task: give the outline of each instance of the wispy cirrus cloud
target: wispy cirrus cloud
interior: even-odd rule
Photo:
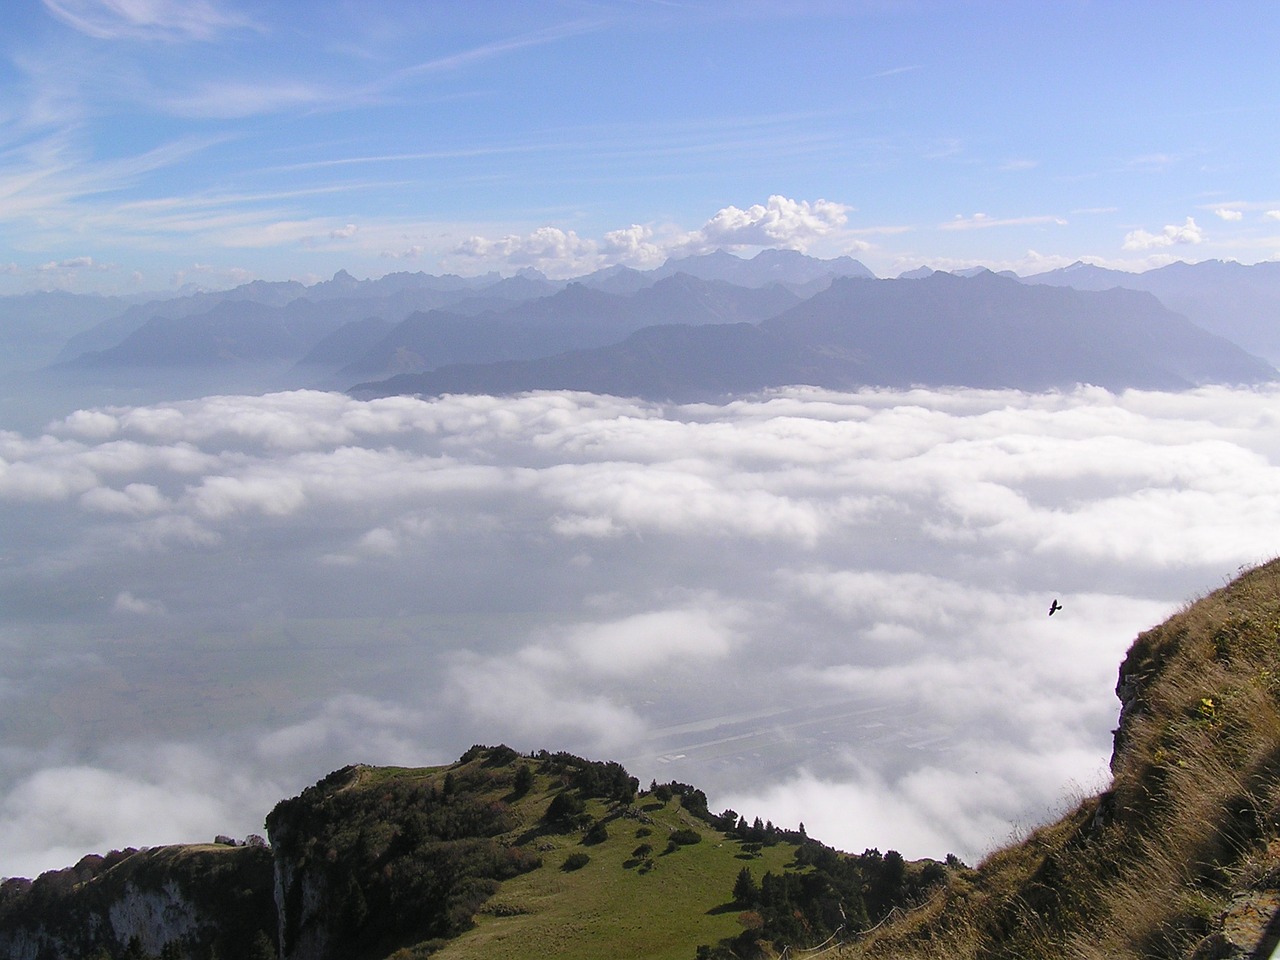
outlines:
[[[231,139],[225,136],[192,136],[164,143],[140,153],[107,159],[88,158],[72,131],[58,131],[0,154],[0,227],[24,238],[24,244],[35,250],[65,245],[71,237],[104,238],[139,249],[158,249],[172,245],[174,237],[209,248],[260,248],[274,245],[345,240],[354,235],[349,218],[307,216],[308,201],[317,197],[388,188],[385,180],[373,185],[357,180],[254,192],[218,191],[137,199],[121,199],[140,183],[190,161]],[[91,262],[102,268],[102,259],[89,254],[39,262],[40,269],[66,268]]]
[[[214,136],[189,136],[166,142],[143,152],[107,159],[91,159],[70,131],[62,130],[28,142],[0,156],[0,222],[24,223],[40,231],[73,222],[82,215],[84,201],[102,203],[104,197],[132,186],[148,175],[182,163],[227,138]]]
[[[1180,158],[1176,155],[1165,153],[1151,153],[1130,158],[1124,162],[1123,169],[1127,171],[1140,172],[1157,172],[1162,171],[1177,163]]]
[[[204,71],[190,71],[196,78],[203,72],[207,78],[188,84],[183,74],[155,87],[137,77],[122,85],[126,95],[178,117],[232,120],[296,110],[345,109],[379,103],[397,91],[429,75],[461,70],[468,66],[604,28],[608,24],[601,20],[580,20],[509,37],[439,57],[423,63],[378,72],[378,62],[355,64],[361,69],[345,73],[342,82],[332,82],[332,71],[326,71],[323,80],[268,62],[254,62],[250,69],[229,70],[214,64]],[[267,28],[248,16],[208,0],[42,0],[50,13],[83,33],[102,40],[212,41],[233,30],[250,30],[261,35]],[[54,77],[46,86],[57,87]]]
[[[299,80],[248,82],[236,80],[208,83],[193,91],[161,98],[157,101],[166,111],[182,117],[221,119],[236,119],[275,113],[289,109],[306,108],[319,105],[349,105],[356,99],[349,90],[338,90],[317,83]]]
[[[229,31],[249,28],[259,29],[251,17],[209,0],[42,0],[45,7],[53,16],[82,33],[99,40],[210,41]]]
[[[392,79],[401,80],[423,74],[456,70],[480,62],[529,48],[551,44],[569,38],[599,31],[608,26],[610,21],[603,19],[581,19],[483,44],[400,69]]]

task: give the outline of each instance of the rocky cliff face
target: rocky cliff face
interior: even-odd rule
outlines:
[[[192,958],[235,956],[251,960],[275,956],[271,853],[265,846],[216,844],[118,851],[105,856],[86,856],[74,867],[41,875],[34,881],[15,879],[0,884],[0,956],[8,960],[135,955]]]
[[[281,957],[293,960],[320,960],[328,954],[331,937],[325,913],[334,897],[321,873],[310,867],[305,858],[292,853],[303,841],[286,816],[277,816],[271,838],[280,850],[274,858],[274,901],[277,912],[277,940]],[[328,781],[335,780],[332,774]]]

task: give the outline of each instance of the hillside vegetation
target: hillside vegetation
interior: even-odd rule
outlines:
[[[893,851],[847,856],[803,835],[726,810],[713,815],[701,790],[684,783],[651,784],[646,791],[618,763],[589,761],[566,753],[523,755],[505,746],[474,747],[453,765],[433,768],[344,767],[274,808],[265,821],[270,841],[130,850],[85,858],[74,867],[0,885],[0,957],[28,960],[79,957],[107,960],[254,958],[277,956],[289,960],[386,960],[617,956],[670,960],[767,954],[782,946],[838,939],[865,928],[897,907],[919,902],[946,877],[947,869],[931,861],[909,864]]]
[[[507,747],[476,746],[451,767],[420,770],[352,767],[334,773],[298,797],[279,804],[267,819],[276,865],[283,957],[410,960],[430,955],[451,960],[551,957],[588,959],[603,956],[691,960],[700,946],[702,956],[756,955],[790,943],[805,944],[862,929],[941,882],[947,870],[930,861],[907,865],[896,852],[843,855],[803,835],[727,811],[712,815],[703,792],[686,783],[652,784],[644,792],[619,764],[588,761],[567,753],[521,755]]]

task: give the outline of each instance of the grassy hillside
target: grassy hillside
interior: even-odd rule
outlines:
[[[591,761],[565,753],[522,755],[507,747],[476,747],[452,765],[432,768],[344,767],[275,807],[266,821],[271,843],[188,845],[86,857],[74,867],[0,885],[0,958],[90,957],[94,960],[211,960],[228,956],[328,960],[380,960],[626,957],[679,960],[766,955],[864,929],[895,907],[920,900],[948,874],[932,860],[909,865],[895,852],[844,855],[804,835],[728,811],[710,813],[704,793],[687,783],[652,784],[646,791],[617,763]]]
[[[648,795],[636,802],[637,817],[625,816],[596,800],[587,804],[587,814],[606,824],[607,839],[585,846],[582,832],[545,836],[538,844],[544,867],[508,881],[478,915],[476,928],[462,935],[437,955],[442,960],[522,960],[529,957],[555,957],[567,960],[591,960],[604,956],[657,960],[692,960],[697,944],[710,944],[742,932],[731,894],[738,871],[746,864],[758,877],[769,870],[779,872],[793,860],[795,845],[787,843],[762,848],[758,854],[744,853],[742,841],[731,840],[684,810],[679,796],[664,803]],[[667,851],[669,835],[680,829],[694,829],[703,840]],[[565,861],[575,853],[585,853],[591,861],[577,870],[564,870]],[[546,801],[535,800],[530,811],[536,819]]]
[[[1127,960],[1141,958],[1222,958],[1248,955],[1280,899],[1280,560],[1249,571],[1138,638],[1122,664],[1117,692],[1123,705],[1112,763],[1112,787],[1021,842],[992,854],[975,872],[954,875],[927,905],[899,918],[845,948],[840,956],[910,960],[933,958]]]
[[[930,861],[908,865],[896,854],[873,851],[851,858],[798,833],[747,820],[733,811],[711,814],[704,793],[687,784],[653,784],[644,792],[619,764],[592,762],[565,753],[523,756],[505,747],[475,747],[449,767],[416,770],[349,766],[275,808],[267,820],[282,889],[283,955],[404,960],[429,956],[453,960],[546,957],[593,958],[604,956],[692,960],[701,945],[713,957],[819,942],[837,930],[860,930],[896,905],[917,900],[947,874],[945,868]]]

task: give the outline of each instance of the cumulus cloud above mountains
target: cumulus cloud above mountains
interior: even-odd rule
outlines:
[[[557,277],[579,276],[604,267],[622,265],[643,270],[661,265],[667,258],[749,248],[780,248],[804,251],[816,240],[838,234],[848,221],[849,206],[821,199],[812,202],[773,195],[763,204],[754,204],[744,209],[731,205],[718,211],[697,230],[689,231],[636,224],[606,233],[601,241],[580,237],[574,231],[546,225],[524,235],[507,235],[496,240],[474,235],[452,249],[453,259],[474,269],[478,263],[492,268],[535,267]]]
[[[1104,775],[1117,708],[1111,692],[1119,660],[1137,632],[1249,563],[1269,557],[1280,540],[1280,425],[1273,392],[1209,389],[1177,394],[1081,390],[1038,396],[1006,391],[784,391],[723,406],[663,406],[582,394],[355,401],[337,394],[301,392],[76,412],[38,435],[0,434],[1,717],[8,735],[0,760],[0,875],[29,874],[97,849],[258,830],[270,803],[348,762],[447,763],[475,741],[571,750],[624,761],[636,776],[698,783],[722,807],[794,824],[835,845],[974,857]],[[113,808],[47,802],[71,788],[108,792]]]
[[[1181,245],[1192,245],[1201,243],[1204,239],[1203,230],[1188,216],[1182,225],[1166,225],[1158,235],[1141,229],[1134,230],[1126,234],[1123,245],[1124,250],[1143,250]]]

